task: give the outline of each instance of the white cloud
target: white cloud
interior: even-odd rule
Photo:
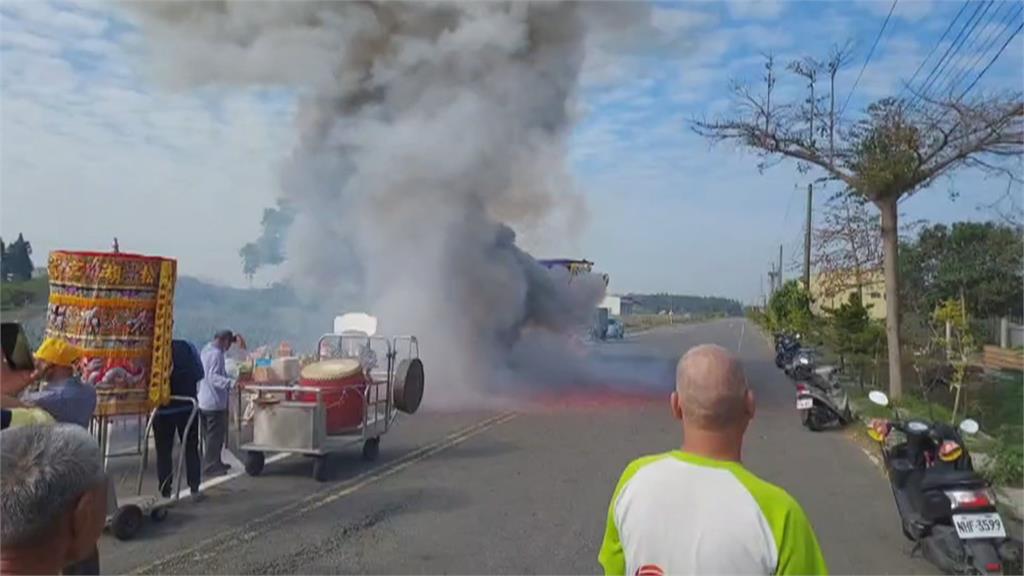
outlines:
[[[933,13],[934,9],[934,4],[933,0],[901,0],[893,10],[893,18],[897,18],[912,22],[917,22],[927,17]],[[874,15],[883,18],[887,15],[892,7],[892,2],[885,0],[864,0],[856,3]]]
[[[727,3],[730,15],[735,19],[754,19],[771,20],[780,17],[785,7],[785,3],[781,0],[729,0]]]
[[[105,249],[116,235],[125,249],[179,258],[181,272],[242,284],[237,248],[257,235],[261,213],[276,198],[278,164],[291,147],[290,113],[293,102],[286,97],[270,102],[254,92],[204,92],[202,96],[153,92],[146,87],[124,43],[114,44],[102,35],[109,25],[101,18],[58,10],[43,2],[4,3],[3,65],[0,72],[0,188],[3,206],[0,223],[4,236],[24,232],[41,255],[54,248]],[[61,56],[75,51],[101,55],[81,68]]]

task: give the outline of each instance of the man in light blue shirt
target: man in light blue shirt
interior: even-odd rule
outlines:
[[[209,477],[227,472],[231,468],[220,459],[227,435],[229,394],[236,381],[227,374],[225,364],[225,353],[236,340],[236,336],[229,330],[221,330],[215,334],[213,340],[204,347],[201,353],[201,360],[204,372],[203,378],[199,383],[197,398],[205,436],[204,459],[204,473]]]

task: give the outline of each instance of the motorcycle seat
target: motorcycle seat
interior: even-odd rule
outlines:
[[[926,472],[921,482],[921,490],[927,490],[949,488],[977,486],[983,484],[984,480],[974,471],[960,470],[956,470],[948,468],[933,468]]]

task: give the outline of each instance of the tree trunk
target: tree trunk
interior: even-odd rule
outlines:
[[[886,292],[886,325],[889,371],[889,389],[891,398],[900,399],[902,392],[901,363],[900,320],[898,254],[898,196],[878,199],[875,203],[881,214],[881,229],[884,257],[884,276]]]

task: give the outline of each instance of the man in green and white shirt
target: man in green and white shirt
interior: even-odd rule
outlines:
[[[754,413],[754,400],[739,362],[722,347],[707,345],[691,349],[677,365],[676,390],[670,399],[674,416],[683,422],[683,449],[641,458],[630,463],[616,486],[607,517],[607,525],[599,559],[606,574],[627,574],[631,576],[661,576],[671,574],[827,574],[827,568],[812,528],[799,504],[783,490],[758,478],[742,466],[740,459],[743,436]]]

